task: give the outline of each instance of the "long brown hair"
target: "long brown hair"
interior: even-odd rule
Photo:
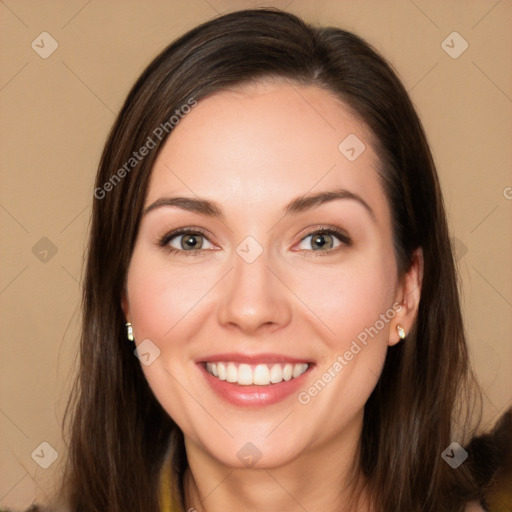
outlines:
[[[471,472],[471,458],[454,470],[440,456],[451,441],[465,442],[462,436],[471,409],[461,405],[471,404],[471,379],[455,267],[439,182],[424,130],[404,87],[390,65],[371,46],[356,35],[337,28],[316,28],[289,13],[271,9],[236,11],[200,25],[176,40],[151,62],[130,91],[105,145],[97,176],[83,297],[83,327],[78,378],[68,409],[71,416],[68,466],[64,486],[72,511],[156,512],[159,506],[157,488],[164,455],[171,442],[173,454],[173,473],[180,484],[187,463],[181,431],[153,396],[126,336],[121,300],[125,280],[138,229],[151,170],[160,149],[172,130],[168,120],[184,111],[184,106],[222,89],[269,77],[279,77],[297,84],[316,85],[334,93],[371,129],[381,166],[379,171],[393,218],[394,249],[400,274],[409,270],[414,249],[421,247],[424,253],[424,275],[417,320],[405,343],[390,348],[381,378],[365,406],[359,469],[365,475],[376,512],[433,512],[462,510],[464,503],[478,496]],[[154,145],[147,155],[134,163],[132,154],[147,143],[150,136]],[[154,131],[167,123],[167,127],[158,138]]]

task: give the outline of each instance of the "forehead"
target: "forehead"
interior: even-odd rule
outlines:
[[[164,195],[195,195],[223,203],[228,202],[237,208],[257,204],[277,207],[293,197],[315,191],[343,187],[374,202],[377,213],[384,198],[378,175],[379,161],[372,147],[373,143],[371,132],[334,94],[317,86],[305,86],[277,80],[266,80],[219,92],[201,100],[176,126],[164,145],[153,167],[146,205]]]

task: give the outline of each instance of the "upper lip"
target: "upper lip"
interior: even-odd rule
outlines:
[[[297,364],[302,363],[311,363],[311,360],[289,356],[281,354],[272,353],[250,354],[252,355],[237,353],[219,353],[199,358],[196,362],[200,363],[213,362],[233,362],[251,364],[262,364],[285,363]]]

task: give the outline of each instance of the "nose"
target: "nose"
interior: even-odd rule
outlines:
[[[223,327],[238,331],[244,334],[253,336],[262,333],[270,333],[287,325],[291,319],[291,303],[292,293],[285,284],[285,279],[270,267],[264,251],[254,262],[248,263],[236,253],[234,257],[234,269],[229,272],[221,286],[221,298],[219,302],[218,315],[219,322]]]

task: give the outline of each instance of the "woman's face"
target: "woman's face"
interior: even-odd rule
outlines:
[[[328,92],[320,88],[266,81],[235,91],[223,91],[202,100],[182,119],[162,149],[153,168],[140,228],[128,273],[123,308],[133,327],[145,377],[159,402],[184,432],[187,444],[207,459],[238,467],[255,463],[263,467],[276,467],[359,436],[364,405],[380,376],[388,345],[398,342],[396,323],[411,327],[400,305],[404,295],[393,252],[390,209],[377,175],[378,160],[365,127]]]

